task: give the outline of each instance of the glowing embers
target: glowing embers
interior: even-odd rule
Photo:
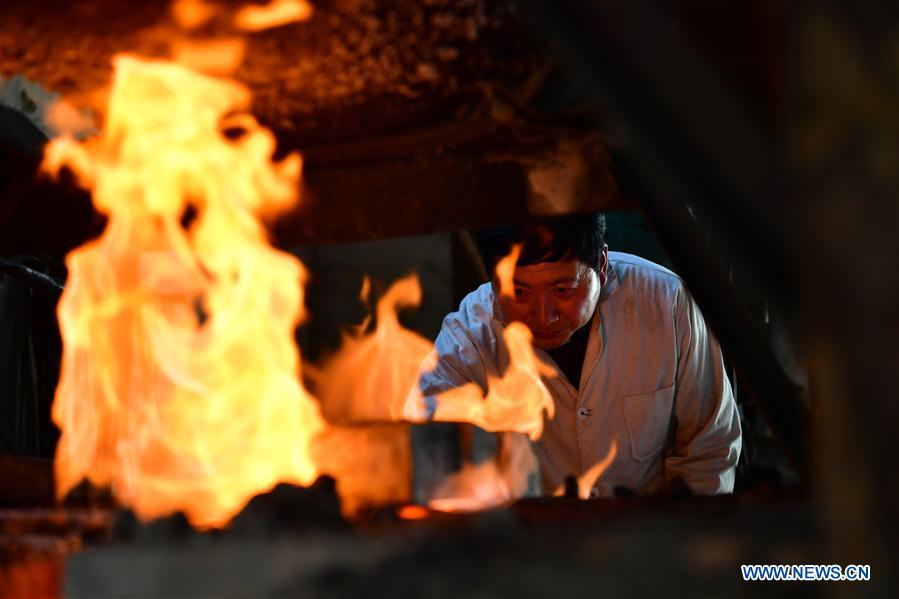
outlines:
[[[422,506],[413,504],[404,505],[397,508],[396,513],[399,518],[406,520],[422,520],[428,517],[429,513],[428,509]]]
[[[61,138],[48,146],[45,167],[54,172],[64,165],[73,169],[83,185],[92,187],[95,206],[110,217],[102,237],[68,254],[69,279],[58,309],[64,348],[61,375],[52,414],[62,433],[56,457],[57,493],[61,498],[85,476],[96,485],[110,485],[118,499],[146,520],[181,509],[197,527],[222,526],[252,497],[281,481],[308,485],[318,474],[309,454],[309,441],[324,427],[316,404],[299,383],[299,357],[292,333],[302,317],[304,269],[295,258],[271,249],[257,215],[294,204],[302,162],[297,154],[272,164],[273,137],[245,112],[250,94],[237,83],[201,76],[176,65],[122,56],[115,58],[115,73],[104,133],[85,144]],[[235,140],[223,136],[223,127],[242,131]]]
[[[258,31],[294,22],[307,20],[312,14],[312,6],[304,0],[270,0],[267,4],[261,5],[250,3],[243,6],[235,16],[234,23],[237,28],[247,31]]]

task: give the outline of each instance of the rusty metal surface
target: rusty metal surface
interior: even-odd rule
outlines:
[[[70,494],[64,503],[56,502],[52,460],[0,454],[0,566],[12,561],[28,560],[35,557],[58,558],[79,550],[88,544],[105,541],[111,536],[115,506],[108,493],[83,485]]]
[[[553,88],[559,59],[510,1],[348,0],[317,4],[312,20],[248,35],[246,59],[234,75],[253,91],[253,113],[276,133],[280,152],[300,150],[305,158],[304,202],[297,208],[275,222],[275,242],[284,247],[414,235],[521,220],[533,213],[628,208],[616,192],[608,155],[583,97],[537,108],[539,95]],[[87,3],[7,3],[1,8],[0,75],[22,74],[80,106],[91,106],[98,117],[103,113],[103,90],[111,78],[111,57],[122,50],[159,58],[169,55],[171,41],[186,34],[169,18],[166,2],[127,4],[103,0]],[[0,251],[65,251],[96,233],[99,220],[69,186],[34,182],[35,160],[20,160],[0,196],[0,227],[7,223]],[[230,34],[228,20],[239,3],[232,1],[212,24],[190,34],[194,40]],[[550,199],[540,173],[564,177],[567,188]]]
[[[114,517],[111,509],[62,507],[42,508],[29,507],[0,509],[0,557],[7,559],[19,555],[44,554],[65,555],[81,549],[88,543],[106,540],[110,537]]]
[[[255,98],[254,111],[267,123],[309,145],[382,134],[455,117],[462,103],[471,112],[473,96],[484,100],[486,110],[500,88],[512,92],[538,68],[541,50],[520,24],[513,2],[456,0],[425,2],[414,0],[317,2],[311,20],[247,35],[248,46],[245,60],[234,77],[250,86]],[[155,57],[168,56],[173,39],[189,35],[170,19],[167,0],[127,4],[110,0],[73,3],[59,0],[39,3],[4,2],[0,54],[0,72],[6,76],[19,73],[69,97],[86,100],[110,81],[112,56],[121,51]],[[216,2],[223,10],[211,23],[189,34],[194,40],[236,34],[229,21],[242,2]]]
[[[63,575],[65,558],[89,546],[108,540],[111,535],[114,514],[110,509],[93,507],[49,507],[45,508],[23,507],[19,508],[0,508],[0,599],[50,598],[63,596]]]

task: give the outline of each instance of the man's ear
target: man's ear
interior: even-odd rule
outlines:
[[[605,286],[607,281],[608,263],[608,246],[604,244],[600,258],[600,262],[599,279],[601,286]]]

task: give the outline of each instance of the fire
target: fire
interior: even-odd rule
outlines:
[[[420,365],[434,346],[418,334],[403,327],[398,320],[398,309],[416,307],[421,303],[421,288],[416,275],[410,275],[395,282],[379,300],[376,309],[376,328],[372,333],[364,334],[364,326],[345,335],[341,349],[325,365],[321,374],[318,393],[326,417],[333,421],[395,421],[403,419],[405,401],[409,390],[415,385]],[[362,301],[367,300],[370,285],[366,277],[361,294]]]
[[[422,506],[413,504],[405,505],[397,509],[396,513],[399,518],[407,520],[419,520],[427,518],[429,514],[428,509]]]
[[[312,14],[312,6],[304,0],[271,0],[268,4],[264,5],[247,4],[241,8],[235,16],[234,23],[237,28],[247,31],[258,31],[310,18]]]
[[[501,346],[507,355],[507,366],[504,373],[488,373],[486,395],[475,382],[447,390],[437,395],[431,416],[433,420],[472,423],[487,431],[502,433],[502,442],[498,457],[476,465],[466,464],[463,469],[446,480],[429,503],[433,509],[444,511],[468,511],[493,507],[523,496],[528,491],[528,478],[537,468],[536,458],[524,434],[535,442],[543,433],[544,416],[552,418],[555,412],[553,399],[541,377],[557,377],[556,369],[538,358],[533,349],[530,331],[524,323],[512,322],[503,329]],[[514,293],[513,275],[522,247],[517,245],[497,264],[496,271],[500,297],[509,297]],[[406,417],[412,419],[426,419],[425,399],[416,385],[406,400]],[[432,369],[440,357],[433,351],[422,365],[422,373]]]
[[[617,455],[617,440],[613,439],[611,443],[609,451],[604,458],[595,464],[577,479],[578,489],[578,497],[581,499],[589,499],[591,488],[599,477],[605,472],[614,460]],[[564,485],[561,485],[555,489],[553,496],[562,496],[564,492]]]
[[[193,525],[202,528],[223,526],[254,495],[282,481],[308,485],[318,473],[309,453],[310,440],[324,427],[316,403],[299,382],[299,357],[292,333],[302,318],[304,268],[295,258],[271,249],[257,216],[290,206],[296,199],[302,159],[296,154],[273,164],[274,138],[245,112],[250,93],[238,83],[202,76],[174,64],[118,55],[104,132],[84,144],[64,137],[48,145],[44,167],[52,173],[67,165],[84,185],[91,187],[95,206],[110,217],[103,236],[68,254],[69,279],[57,310],[65,349],[52,415],[62,432],[56,459],[57,494],[60,498],[85,477],[97,485],[110,485],[118,499],[144,520],[183,510]],[[223,135],[222,127],[241,132],[234,140]]]
[[[299,261],[270,247],[259,218],[295,203],[302,163],[298,153],[273,163],[274,137],[245,112],[251,99],[244,85],[208,75],[234,72],[247,49],[243,39],[172,40],[173,63],[118,55],[103,133],[82,143],[66,135],[47,145],[44,168],[53,174],[68,166],[82,186],[91,188],[95,206],[110,217],[104,234],[68,255],[69,279],[57,310],[65,348],[52,416],[62,431],[55,462],[58,497],[62,498],[83,479],[112,489],[118,500],[146,520],[180,511],[198,528],[223,527],[252,497],[282,481],[306,485],[324,470],[343,471],[350,466],[314,459],[314,441],[327,448],[324,422],[317,403],[300,382],[300,357],[292,334],[303,318],[305,270]],[[431,505],[440,510],[482,509],[522,496],[536,462],[525,435],[536,441],[542,434],[544,415],[554,417],[553,400],[541,379],[557,373],[535,355],[526,325],[512,322],[504,330],[500,342],[507,367],[488,376],[486,392],[473,383],[438,395],[432,419],[472,423],[504,436],[498,459],[467,468],[444,483]],[[323,410],[334,421],[425,419],[422,397],[415,398],[419,374],[436,360],[432,343],[399,325],[398,310],[419,305],[422,293],[416,276],[399,279],[377,303],[375,331],[364,333],[367,324],[346,336],[344,346],[319,374]],[[235,26],[252,32],[310,17],[312,7],[302,0],[274,0],[265,6],[245,5],[234,17]],[[178,0],[171,12],[182,29],[197,29],[218,15],[219,7],[201,0]],[[519,246],[497,268],[500,296],[510,296]],[[332,444],[354,436],[354,431],[331,435]],[[353,485],[337,483],[342,495]],[[402,517],[422,516],[409,509]]]
[[[553,418],[555,410],[552,397],[541,378],[558,376],[554,368],[537,357],[531,344],[532,336],[526,325],[520,322],[511,322],[503,329],[501,346],[508,355],[508,366],[502,374],[488,373],[487,394],[483,394],[479,386],[473,383],[445,391],[436,398],[436,407],[431,418],[440,421],[470,422],[490,432],[513,432],[526,433],[534,442],[542,436],[544,412],[548,418]],[[496,271],[501,296],[510,297],[514,288],[513,282],[514,268],[521,250],[521,246],[515,245],[509,255],[497,263]],[[415,387],[406,401],[406,416],[411,419],[424,419],[428,411],[421,393]],[[439,356],[433,351],[423,365],[423,371],[432,370]]]
[[[203,0],[174,0],[170,6],[170,10],[173,18],[177,24],[186,29],[195,29],[209,22],[218,12],[218,7]]]
[[[193,70],[209,74],[226,75],[234,72],[243,60],[246,48],[245,40],[235,37],[234,38],[199,40],[177,39],[172,42],[171,49],[174,60],[181,65]]]
[[[544,412],[551,418],[554,413],[553,399],[540,377],[556,376],[555,369],[540,360],[533,351],[530,332],[523,323],[510,323],[503,333],[504,350],[508,355],[508,366],[503,373],[489,376],[487,393],[474,383],[445,391],[436,398],[436,410],[429,416],[419,389],[419,375],[432,369],[437,357],[433,344],[399,324],[398,309],[419,306],[421,291],[417,277],[411,275],[394,283],[377,304],[375,330],[367,334],[363,332],[368,321],[346,334],[340,349],[315,376],[324,414],[330,422],[391,421],[404,419],[414,421],[436,420],[472,423],[488,431],[504,433],[501,452],[496,460],[465,468],[445,481],[429,506],[445,511],[471,510],[491,507],[521,496],[526,492],[528,475],[536,470],[536,460],[526,438],[520,432],[535,440],[542,435]],[[496,267],[502,293],[511,294],[514,268],[520,251],[518,247]],[[367,303],[370,286],[366,278],[359,298]]]
[[[525,495],[528,490],[529,479],[532,473],[536,473],[538,466],[536,458],[525,436],[513,433],[503,433],[500,437],[500,448],[496,457],[477,464],[465,464],[461,470],[443,481],[428,504],[433,510],[450,512],[469,511],[493,508],[512,501]]]
[[[445,391],[437,397],[433,419],[440,421],[470,422],[489,432],[518,432],[527,434],[534,442],[542,436],[544,412],[551,419],[555,413],[552,397],[540,376],[556,376],[556,369],[541,361],[535,354],[531,345],[532,336],[526,325],[517,322],[508,324],[503,333],[503,339],[509,354],[509,364],[502,376],[488,374],[488,390],[485,397],[477,385],[472,383]],[[424,411],[423,405],[419,410]]]
[[[514,498],[495,460],[488,460],[477,465],[465,464],[461,470],[447,478],[440,486],[428,504],[432,510],[445,512],[468,512],[492,508],[512,501]]]
[[[514,295],[514,274],[515,266],[520,256],[522,249],[522,244],[514,244],[511,249],[510,253],[499,261],[496,266],[496,273],[500,291],[500,296],[504,298],[512,298]]]
[[[346,335],[340,351],[327,362],[318,378],[320,385],[319,393],[327,418],[337,420],[427,420],[424,399],[418,391],[417,376],[433,368],[437,356],[431,343],[399,324],[398,309],[419,306],[421,299],[421,290],[416,275],[410,275],[394,283],[378,303],[376,311],[377,325],[372,333],[362,335],[352,332]],[[489,375],[487,396],[474,383],[445,391],[439,395],[432,419],[440,421],[470,422],[490,432],[522,432],[535,441],[542,435],[544,410],[550,418],[554,415],[554,403],[540,376],[556,376],[556,371],[537,357],[532,348],[530,331],[523,323],[513,322],[503,332],[504,345],[509,357],[509,365],[503,375]],[[520,248],[516,249],[497,266],[503,290],[511,294],[511,278]],[[363,302],[367,297],[369,284],[366,278],[361,295]]]

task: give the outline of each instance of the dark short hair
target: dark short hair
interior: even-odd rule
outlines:
[[[502,226],[474,231],[473,236],[488,274],[492,276],[498,261],[509,254],[514,244],[522,244],[522,250],[517,265],[530,265],[545,262],[563,261],[576,258],[599,272],[602,252],[605,245],[606,221],[603,213],[594,213],[551,217],[524,224]]]

